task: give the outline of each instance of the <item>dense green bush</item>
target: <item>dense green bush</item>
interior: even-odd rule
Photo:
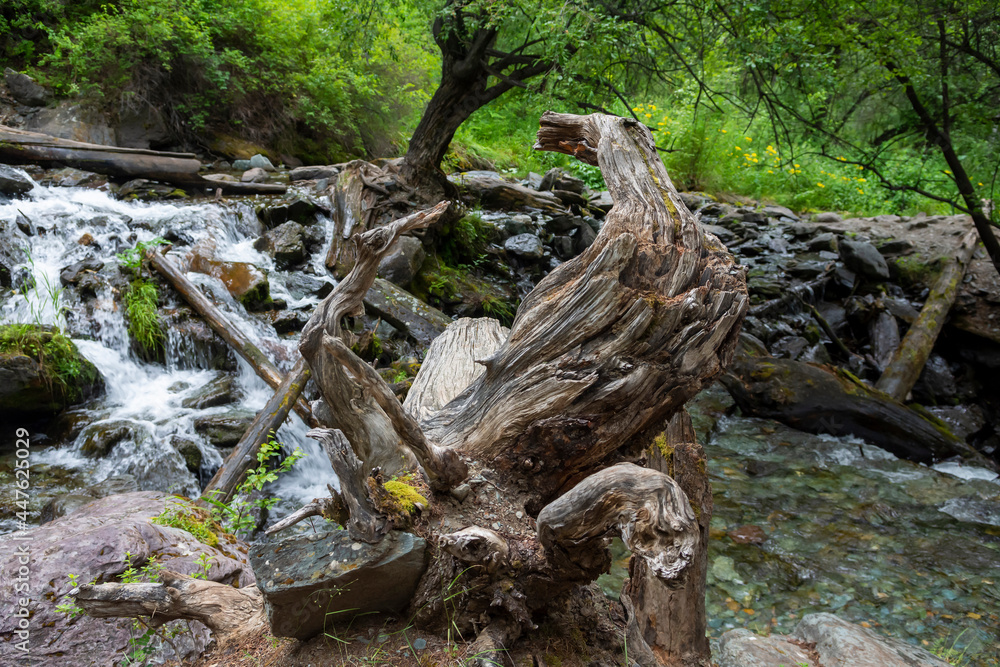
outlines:
[[[59,0],[15,0],[0,13],[0,48],[5,57],[28,68],[31,73],[63,95],[81,97],[113,114],[149,105],[165,111],[172,129],[189,138],[221,133],[318,160],[391,152],[426,100],[434,62],[420,35],[425,17],[403,2],[379,11],[370,3],[352,3],[341,0],[122,0],[110,3],[64,3]]]

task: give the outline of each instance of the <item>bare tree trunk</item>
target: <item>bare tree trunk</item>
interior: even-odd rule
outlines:
[[[690,565],[687,578],[681,587],[670,587],[654,575],[641,557],[631,559],[629,577],[622,595],[630,598],[640,635],[662,665],[673,667],[710,667],[711,663],[707,632],[707,621],[705,605],[706,579],[708,566],[707,549],[700,549]],[[713,505],[711,486],[708,478],[704,451],[697,441],[690,417],[686,410],[674,415],[663,434],[657,437],[648,449],[648,466],[673,477],[686,495],[697,518],[698,531],[703,544],[707,544]]]
[[[958,293],[961,283],[978,241],[977,232],[971,231],[965,235],[953,256],[949,258],[928,297],[917,319],[910,327],[885,370],[876,384],[876,388],[888,394],[897,401],[904,402],[918,379],[932,351]]]

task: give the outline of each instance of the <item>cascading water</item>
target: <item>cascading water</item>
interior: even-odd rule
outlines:
[[[292,296],[286,287],[286,273],[276,270],[269,255],[253,250],[253,242],[262,231],[251,207],[244,204],[186,204],[121,202],[96,189],[35,187],[24,199],[0,204],[0,219],[14,220],[19,215],[31,225],[30,258],[15,276],[21,288],[0,307],[0,323],[30,323],[61,326],[105,378],[106,395],[81,407],[83,427],[74,440],[35,450],[32,462],[38,472],[68,480],[66,486],[52,485],[48,494],[101,481],[115,474],[133,474],[140,488],[196,496],[209,473],[221,464],[223,456],[194,425],[196,419],[240,409],[257,412],[273,392],[242,359],[237,359],[236,404],[200,409],[183,407],[184,401],[219,376],[207,355],[175,328],[166,330],[165,364],[145,362],[132,348],[124,314],[110,284],[100,284],[86,308],[69,298],[60,285],[60,269],[86,259],[98,259],[106,265],[117,262],[115,254],[170,232],[192,243],[212,239],[218,260],[250,262],[268,272],[271,294],[296,307],[307,307],[319,302],[314,296]],[[277,435],[288,448],[301,447],[308,455],[282,483],[280,493],[289,507],[326,492],[326,484],[336,479],[317,443],[304,437],[306,426],[293,414]],[[286,370],[295,357],[294,340],[280,338],[268,323],[251,315],[230,296],[219,279],[191,272],[192,281],[211,296],[229,320]],[[89,437],[114,429],[113,445],[106,455],[95,458],[84,451]],[[202,478],[187,469],[184,458],[172,443],[181,441],[195,444],[200,452]],[[47,494],[43,489],[37,501],[44,504]],[[330,234],[329,219],[320,220]],[[322,269],[320,256],[314,269]],[[169,302],[177,297],[161,294]]]

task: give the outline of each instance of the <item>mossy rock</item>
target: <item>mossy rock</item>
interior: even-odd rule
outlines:
[[[50,327],[22,324],[0,325],[0,413],[16,413],[20,416],[54,414],[68,406],[88,400],[104,392],[104,381],[96,367],[82,356],[69,338]]]

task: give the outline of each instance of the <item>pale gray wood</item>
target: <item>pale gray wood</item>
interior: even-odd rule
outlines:
[[[378,543],[387,529],[387,520],[375,507],[369,495],[367,481],[372,469],[366,467],[362,461],[355,455],[349,442],[341,431],[334,429],[312,429],[305,435],[320,442],[340,482],[340,496],[347,510],[348,518],[345,526],[353,539],[369,543]]]
[[[433,341],[403,403],[404,409],[418,421],[426,420],[457,396],[473,381],[485,372],[485,366],[477,362],[493,355],[505,341],[511,331],[492,318],[462,318],[450,324],[446,330]]]
[[[669,585],[682,585],[686,570],[702,546],[698,524],[685,493],[671,477],[658,471],[627,463],[619,463],[591,475],[542,510],[537,519],[538,538],[556,570],[571,576],[600,574],[608,557],[606,548],[611,534],[618,534],[634,556],[643,559],[653,574]]]
[[[215,582],[196,579],[177,573],[165,570],[160,573],[161,583],[112,584],[81,585],[75,597],[77,603],[88,615],[98,618],[128,617],[132,618],[147,617],[146,623],[155,628],[171,620],[183,619],[198,620],[206,625],[221,639],[253,633],[267,625],[262,594],[256,586],[237,588]]]

